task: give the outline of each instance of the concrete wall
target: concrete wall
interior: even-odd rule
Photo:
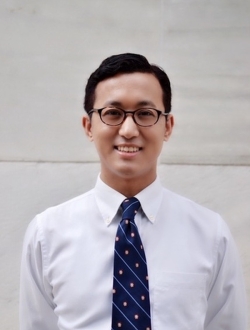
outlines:
[[[173,112],[176,118],[176,126],[172,139],[165,145],[159,167],[160,176],[167,187],[221,213],[234,235],[242,260],[248,293],[250,297],[250,252],[249,247],[250,221],[250,116],[248,112],[250,107],[250,2],[246,0],[125,0],[75,0],[71,1],[63,0],[2,0],[0,4],[0,115],[0,219],[1,225],[0,238],[0,301],[1,327],[6,330],[18,329],[18,300],[20,256],[23,237],[26,227],[35,214],[50,206],[66,200],[91,188],[99,170],[98,158],[92,146],[85,137],[81,128],[83,90],[88,76],[105,57],[117,53],[130,51],[145,54],[150,61],[161,65],[169,74],[173,87]]]

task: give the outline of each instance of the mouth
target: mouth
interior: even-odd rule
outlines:
[[[128,153],[135,153],[143,149],[141,147],[131,146],[115,146],[115,149],[121,152]]]

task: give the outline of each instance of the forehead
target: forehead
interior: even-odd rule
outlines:
[[[136,72],[134,73],[124,74],[120,74],[106,79],[100,82],[97,86],[95,92],[95,107],[102,107],[112,103],[118,103],[123,106],[135,106],[138,102],[138,104],[147,103],[152,104],[156,107],[163,107],[163,94],[162,89],[159,82],[156,77],[152,74],[148,73],[142,73]]]

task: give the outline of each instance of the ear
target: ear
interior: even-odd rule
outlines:
[[[85,133],[91,142],[92,140],[93,142],[92,127],[92,126],[90,118],[88,116],[84,116],[82,119],[82,125],[85,131]]]
[[[168,141],[169,137],[171,136],[174,125],[174,118],[172,114],[169,114],[167,119],[166,121],[165,128],[166,128],[164,136],[164,141]]]

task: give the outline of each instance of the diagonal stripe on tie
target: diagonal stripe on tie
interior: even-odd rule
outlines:
[[[115,243],[114,264],[113,294],[112,315],[112,330],[125,330],[132,329],[131,326],[135,329],[146,330],[151,330],[150,301],[148,283],[148,276],[146,258],[140,236],[136,225],[134,222],[135,215],[140,206],[140,202],[135,198],[133,197],[125,200],[121,205],[123,210],[122,219],[118,227]]]
[[[113,304],[117,309],[123,316],[134,328],[134,329],[139,330],[128,318],[125,314],[125,313],[122,312],[117,305],[113,303]]]
[[[138,249],[133,243],[133,242],[129,240],[125,232],[124,231],[124,230],[120,224],[120,228],[124,235],[124,236],[128,242],[132,245],[137,252],[138,254],[145,264],[146,264],[146,260],[145,259]],[[133,224],[132,222],[131,225]]]
[[[132,274],[135,274],[133,275],[137,278],[147,291],[149,291],[147,285],[144,284],[144,281],[141,280],[139,276],[135,273],[129,265],[129,264],[125,262],[125,261],[115,249],[115,252],[127,267],[128,267]]]
[[[134,301],[141,310],[150,318],[150,316],[147,312],[136,300],[126,289],[119,280],[115,277],[114,277],[117,282],[123,289],[123,290],[127,292],[127,293]]]

